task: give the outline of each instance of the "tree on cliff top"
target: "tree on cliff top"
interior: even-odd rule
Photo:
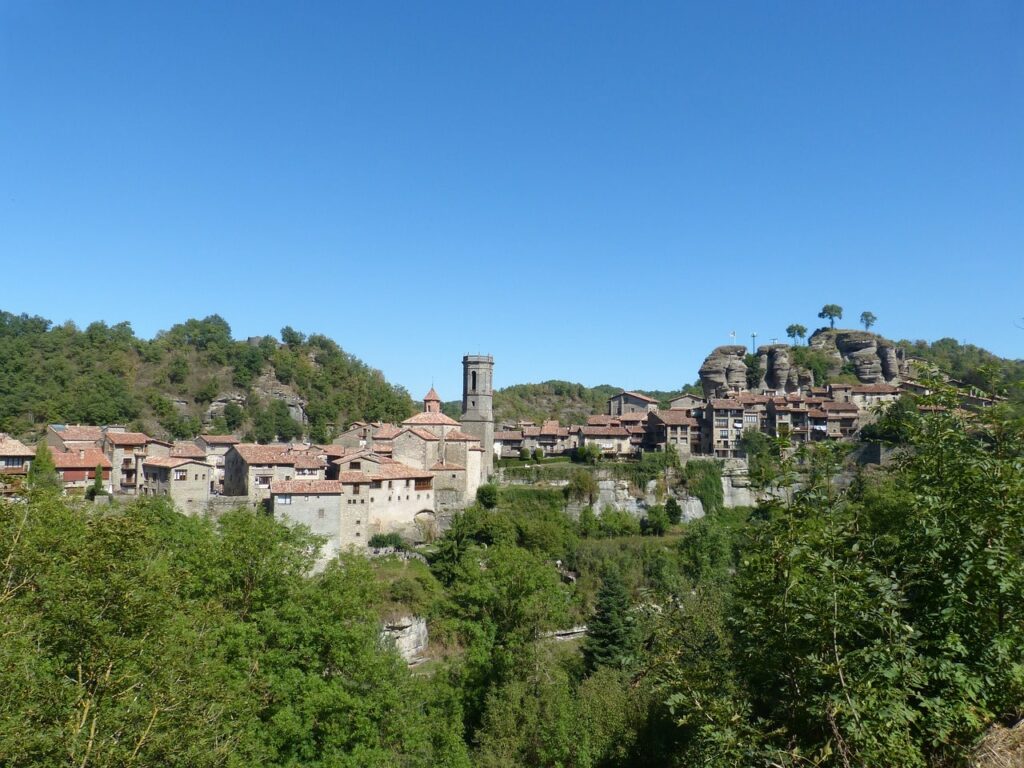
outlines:
[[[842,319],[843,313],[843,308],[836,304],[826,304],[818,314],[818,317],[824,319],[829,319],[831,328],[834,328],[835,320],[838,319]]]
[[[807,330],[806,326],[799,324],[792,324],[787,327],[786,332],[787,336],[793,339],[794,344],[796,344],[796,339],[805,337]]]
[[[866,331],[877,322],[877,317],[871,311],[863,311],[860,316],[860,321],[864,326]]]

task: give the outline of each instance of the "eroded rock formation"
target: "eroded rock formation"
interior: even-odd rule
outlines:
[[[745,389],[747,383],[746,379],[747,367],[744,361],[746,349],[743,345],[728,345],[718,347],[706,358],[699,371],[700,380],[705,396],[720,396],[737,388]]]

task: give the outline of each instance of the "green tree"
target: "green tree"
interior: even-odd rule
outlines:
[[[29,488],[35,490],[53,491],[62,489],[62,485],[56,469],[50,449],[45,440],[40,440],[37,445],[35,456],[29,468],[27,476]]]
[[[786,329],[787,336],[793,340],[795,345],[797,338],[803,339],[805,337],[807,330],[806,326],[799,324],[791,324]]]
[[[520,450],[520,461],[528,461],[531,457],[531,453],[529,449],[523,446]]]
[[[877,318],[871,311],[863,311],[860,316],[860,321],[864,326],[866,331],[877,322]]]
[[[245,415],[243,409],[236,402],[228,402],[223,409],[223,416],[228,430],[234,432],[240,428],[244,420]]]
[[[677,500],[673,497],[669,497],[665,504],[665,510],[669,523],[673,525],[676,525],[680,523],[682,515],[682,509]]]
[[[830,321],[830,327],[834,328],[836,318],[837,319],[841,319],[843,315],[843,308],[836,304],[826,304],[818,314],[818,318],[827,319]]]
[[[86,491],[86,498],[92,500],[99,496],[106,495],[103,483],[103,472],[104,470],[102,464],[98,464],[94,470],[95,474],[93,483]]]
[[[660,505],[656,505],[649,508],[646,516],[642,524],[642,531],[645,535],[664,536],[670,524],[668,516],[665,507]]]
[[[476,497],[477,502],[486,509],[494,509],[498,503],[498,487],[492,483],[487,483],[479,486],[477,490]]]
[[[595,612],[587,624],[588,630],[583,645],[583,657],[586,670],[591,674],[600,667],[628,667],[634,662],[638,646],[638,632],[627,587],[617,570],[611,569],[605,573],[597,599]]]
[[[566,499],[583,502],[592,507],[601,491],[594,473],[584,469],[576,469],[572,474],[565,489]]]
[[[544,458],[544,453],[542,448],[538,447],[533,450],[533,458],[535,461],[539,461]]]

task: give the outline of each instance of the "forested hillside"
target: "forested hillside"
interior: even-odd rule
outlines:
[[[0,312],[0,431],[24,435],[54,423],[127,424],[160,437],[188,438],[202,431],[236,431],[262,441],[293,438],[304,434],[317,441],[327,441],[335,430],[357,419],[403,419],[413,411],[408,392],[387,382],[381,374],[345,352],[333,340],[321,335],[306,336],[286,326],[280,342],[272,337],[247,340],[233,340],[229,325],[219,316],[187,320],[149,340],[138,338],[127,321],[110,326],[98,321],[81,330],[71,323],[56,326],[44,318]]]
[[[622,391],[621,387],[602,385],[592,387],[565,381],[552,380],[541,383],[512,385],[494,392],[494,410],[496,422],[512,422],[520,419],[531,420],[539,424],[544,420],[553,419],[559,420],[562,424],[585,423],[587,415],[606,413],[608,398]],[[658,399],[662,407],[668,408],[668,401],[685,391],[700,393],[700,386],[690,385],[677,391],[637,390],[643,394]],[[456,414],[461,406],[458,402],[446,403],[446,410]]]
[[[694,460],[665,480],[666,488],[691,491],[707,501],[706,518],[682,524],[672,504],[650,508],[643,522],[624,512],[584,509],[576,522],[563,511],[566,499],[588,496],[587,466],[549,466],[573,477],[567,489],[507,487],[480,493],[480,504],[456,515],[447,534],[421,550],[430,563],[346,556],[319,575],[307,576],[317,541],[253,511],[228,512],[217,521],[180,516],[155,498],[98,506],[54,494],[55,478],[32,477],[26,502],[0,501],[0,750],[4,764],[30,767],[154,765],[194,768],[244,766],[484,766],[783,768],[873,766],[945,768],[1018,763],[970,761],[981,736],[1024,715],[1024,432],[989,411],[965,422],[955,409],[902,413],[909,447],[890,470],[858,471],[848,488],[832,482],[843,461],[842,444],[826,444],[766,462],[755,482],[785,488],[782,500],[743,510],[722,509],[716,463]],[[427,618],[432,659],[411,671],[377,642],[381,618],[412,613]],[[585,640],[558,642],[547,633],[585,623]],[[644,461],[632,467],[665,478],[666,466]],[[941,393],[926,404],[955,404],[953,393]]]

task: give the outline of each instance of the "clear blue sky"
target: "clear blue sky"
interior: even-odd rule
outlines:
[[[276,332],[284,325],[328,335],[419,397],[433,380],[444,398],[458,397],[462,353],[492,352],[498,386],[554,378],[665,390],[693,381],[704,354],[736,331],[741,340],[780,338],[791,321],[816,328],[822,303],[840,303],[851,327],[863,309],[880,317],[876,330],[897,339],[955,337],[1012,357],[1024,357],[1024,241],[1024,4],[1017,2],[440,3],[90,2],[3,0],[0,7],[0,308],[78,322],[127,320],[144,337],[189,317],[220,313],[239,337]]]

